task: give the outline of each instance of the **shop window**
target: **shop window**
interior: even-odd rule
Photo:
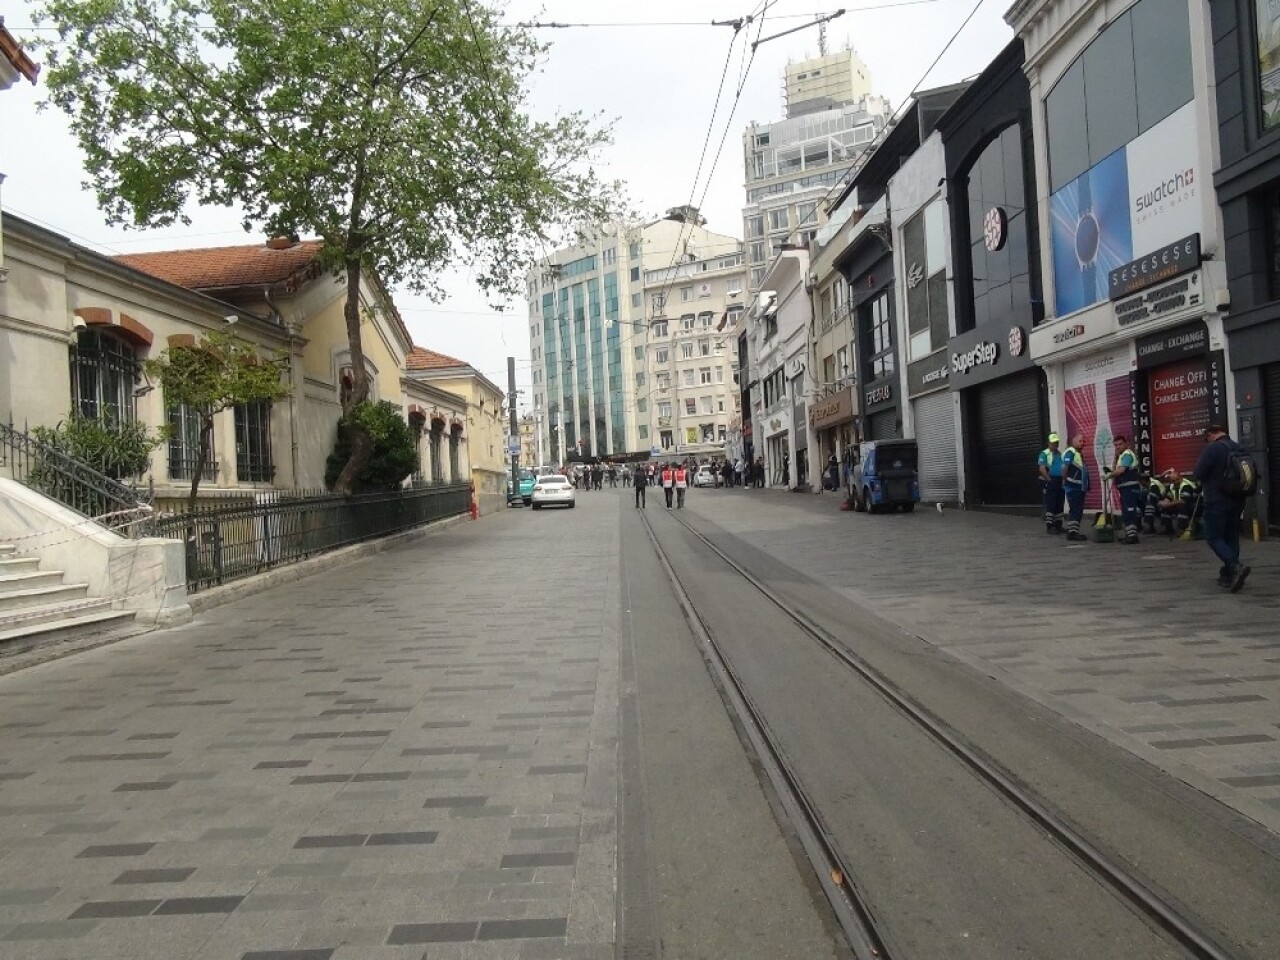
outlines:
[[[271,402],[264,400],[238,405],[234,409],[238,480],[245,482],[269,482],[273,479],[274,469],[272,462],[270,436]]]
[[[70,373],[75,409],[85,418],[110,422],[131,422],[136,418],[134,391],[141,375],[141,367],[136,352],[129,344],[112,334],[93,330],[85,330],[80,332],[70,350]]]

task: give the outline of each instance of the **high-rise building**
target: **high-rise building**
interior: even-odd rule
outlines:
[[[641,443],[647,441],[664,455],[701,457],[723,454],[728,433],[740,414],[740,395],[737,385],[738,363],[738,327],[746,302],[745,269],[741,250],[689,261],[644,272],[645,298],[650,310],[646,358],[648,391],[636,397]]]
[[[644,273],[704,259],[739,254],[742,246],[737,238],[708,231],[695,207],[674,207],[664,218],[641,224],[614,223],[598,227],[576,244],[560,249],[535,265],[526,278],[529,319],[534,417],[549,463],[561,464],[572,456],[609,458],[650,451],[648,412],[638,410],[639,399],[651,400],[645,354],[650,340]]]
[[[783,244],[807,245],[819,226],[818,204],[836,184],[849,181],[855,160],[876,138],[892,115],[888,100],[870,93],[871,73],[852,50],[791,64],[785,70],[784,89],[787,118],[769,124],[751,123],[743,133],[746,204],[743,211],[749,294],[757,292],[768,266]]]

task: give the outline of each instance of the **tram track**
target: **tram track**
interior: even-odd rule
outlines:
[[[1013,810],[1184,955],[1202,960],[1236,960],[1237,955],[1230,951],[1193,916],[1152,887],[1146,880],[1079,830],[1061,812],[837,638],[726,553],[708,537],[672,512],[670,519],[780,613],[806,637],[837,662]],[[758,703],[717,636],[716,624],[708,622],[684,587],[651,521],[642,513],[642,523],[689,624],[705,648],[707,659],[721,679],[722,687],[814,869],[853,952],[859,959],[902,960],[905,955],[893,946],[892,926],[859,880],[858,864],[842,848]]]

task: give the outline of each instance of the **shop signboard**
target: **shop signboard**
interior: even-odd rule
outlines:
[[[1037,361],[1063,353],[1078,354],[1081,348],[1110,335],[1117,331],[1115,313],[1110,310],[1096,310],[1042,324],[1031,331],[1029,338],[1031,347],[1029,355]]]
[[[1006,321],[1002,323],[988,324],[950,339],[948,347],[949,381],[952,390],[959,390],[984,382],[1028,369],[1034,365],[1028,343],[1027,327],[1023,323]]]
[[[895,404],[896,400],[891,380],[885,379],[870,385],[864,390],[863,403],[863,414],[871,414]]]
[[[909,396],[914,397],[949,387],[951,364],[951,355],[949,350],[942,350],[909,364],[907,368],[907,383]]]
[[[1102,503],[1102,466],[1110,467],[1115,457],[1114,437],[1118,435],[1133,436],[1133,401],[1131,379],[1133,364],[1131,347],[1127,345],[1122,349],[1090,356],[1063,366],[1065,395],[1066,429],[1065,443],[1078,434],[1084,437],[1082,452],[1092,477],[1092,486],[1086,497],[1086,508],[1100,510]]]
[[[1200,234],[1202,227],[1198,196],[1204,173],[1199,167],[1194,100],[1077,177],[1050,197],[1051,235],[1055,293],[1055,314],[1062,317],[1109,298],[1112,273],[1187,236]]]
[[[1156,367],[1188,357],[1208,352],[1209,344],[1208,328],[1203,321],[1197,321],[1140,338],[1136,342],[1136,363],[1138,370]]]
[[[855,412],[852,388],[846,388],[817,401],[809,407],[808,416],[810,428],[818,430],[853,419]]]

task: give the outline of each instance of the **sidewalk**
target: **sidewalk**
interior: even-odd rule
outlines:
[[[0,678],[0,955],[7,960],[188,960],[406,960],[410,958],[612,958],[615,926],[617,669],[620,599],[617,524],[594,523],[587,538],[572,514],[523,514],[471,524],[211,611],[193,622]],[[592,570],[591,588],[568,597],[565,567],[546,558],[568,555]]]
[[[1280,833],[1280,577],[1280,543],[1245,543],[1243,553],[1254,572],[1242,593],[1232,596],[1214,584],[1218,564],[1204,543],[1146,536],[1137,547],[1109,544],[1066,545],[1062,537],[1049,537],[1035,519],[950,510],[940,514],[922,505],[917,513],[876,516],[839,511],[837,496],[733,489],[701,491],[689,499],[688,508],[803,574],[828,585],[893,622]]]

